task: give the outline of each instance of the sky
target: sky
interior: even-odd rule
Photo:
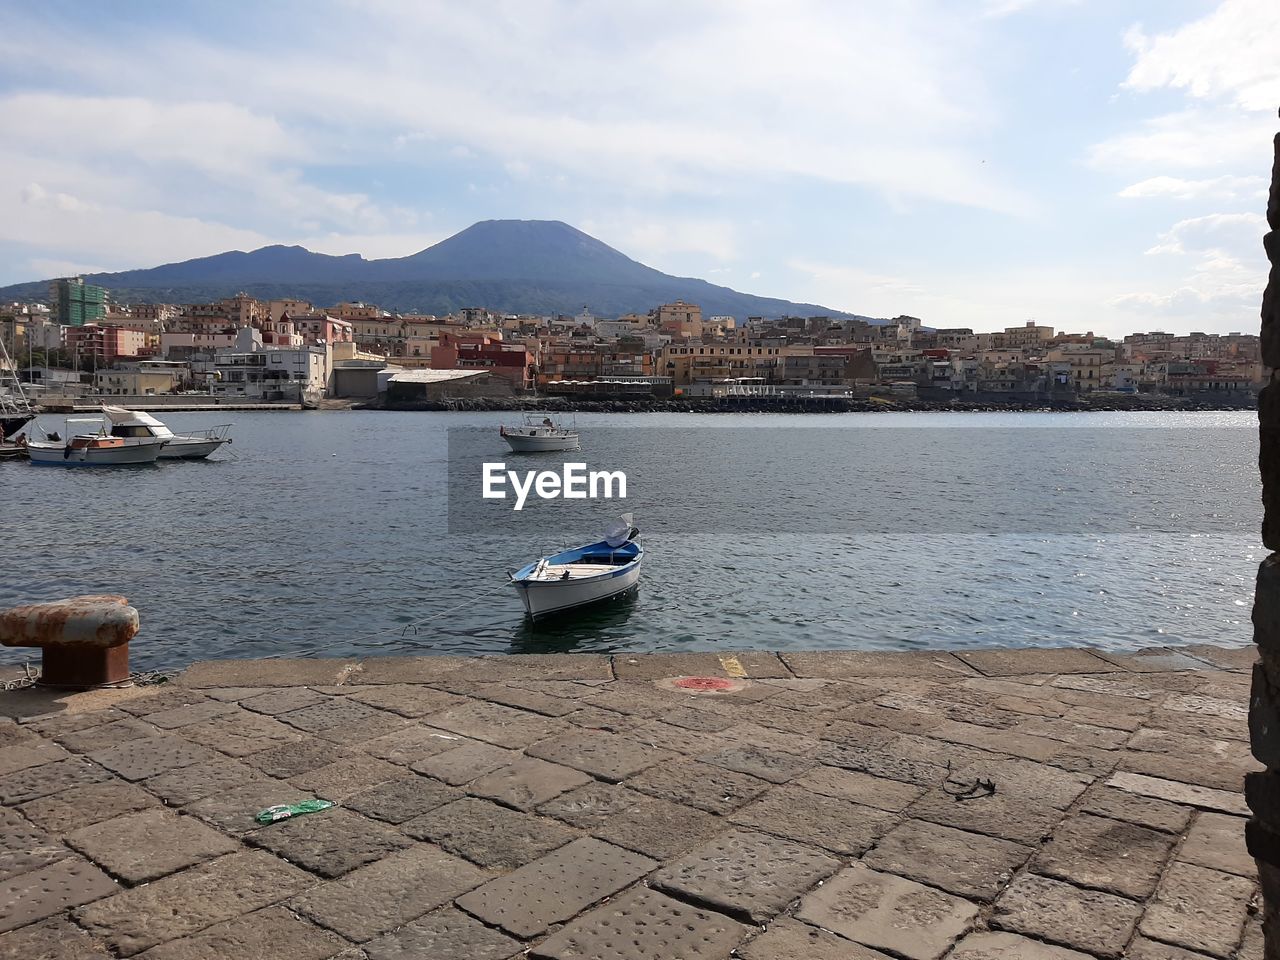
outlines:
[[[406,256],[483,219],[563,219],[650,266],[744,290],[874,316],[918,315],[929,326],[990,330],[1030,321],[1113,336],[1137,330],[1255,332],[1266,267],[1261,241],[1280,93],[1280,4],[1272,0],[849,0],[647,0],[637,5],[558,0],[320,0],[217,4],[143,0],[112,3],[0,0],[0,284],[140,267],[279,242],[369,257]]]

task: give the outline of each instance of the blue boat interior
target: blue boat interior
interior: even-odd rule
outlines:
[[[616,547],[612,547],[604,540],[595,543],[560,552],[546,558],[549,564],[559,565],[572,563],[614,566],[627,564],[636,560],[642,555],[642,547],[636,541],[628,541]],[[528,577],[533,571],[539,561],[535,561],[522,568],[512,575],[512,579],[517,581]]]

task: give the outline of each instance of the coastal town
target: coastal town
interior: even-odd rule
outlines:
[[[1145,332],[1114,340],[1088,333],[1066,333],[1033,321],[991,332],[926,325],[914,316],[875,320],[842,316],[756,317],[704,316],[699,305],[678,300],[616,317],[595,316],[587,305],[576,315],[533,316],[469,307],[444,316],[392,312],[360,301],[321,306],[295,299],[260,299],[243,293],[201,304],[118,303],[110,291],[73,276],[50,282],[48,301],[0,304],[0,336],[12,359],[0,378],[19,380],[32,398],[52,404],[107,397],[160,404],[203,397],[215,403],[283,404],[314,408],[328,402],[406,404],[536,396],[602,400],[795,400],[900,400],[1034,403],[1110,397],[1178,398],[1249,406],[1266,381],[1258,335]]]

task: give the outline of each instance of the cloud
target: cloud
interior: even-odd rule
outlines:
[[[1157,176],[1130,185],[1119,191],[1118,196],[1125,198],[1167,198],[1183,200],[1208,199],[1223,200],[1258,199],[1267,197],[1267,181],[1261,176],[1239,176],[1225,175],[1216,178],[1191,180],[1168,176]]]
[[[982,11],[983,18],[998,19],[1027,12],[1037,8],[1055,8],[1078,5],[1079,0],[985,0]]]
[[[733,222],[726,219],[668,216],[661,217],[629,211],[604,219],[586,219],[579,225],[581,229],[638,260],[661,269],[673,263],[675,254],[700,254],[722,263],[734,259],[739,253],[738,229]]]
[[[1139,24],[1126,33],[1125,44],[1137,57],[1124,86],[1142,92],[1167,88],[1180,89],[1196,100],[1226,99],[1246,111],[1272,111],[1280,101],[1280,59],[1276,55],[1276,41],[1280,34],[1280,5],[1271,0],[1224,0],[1211,14],[1171,32],[1149,37]]]
[[[1109,300],[1110,305],[1149,314],[1179,314],[1192,317],[1202,327],[1208,322],[1223,323],[1234,329],[1246,328],[1256,313],[1266,278],[1267,267],[1260,240],[1266,228],[1265,217],[1255,213],[1217,213],[1182,220],[1160,235],[1157,243],[1146,251],[1148,255],[1170,257],[1174,270],[1173,279],[1160,288],[1122,293]]]

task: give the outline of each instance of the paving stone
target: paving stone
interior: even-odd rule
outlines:
[[[1262,764],[1250,758],[1242,761],[1215,761],[1203,756],[1173,756],[1144,752],[1126,752],[1119,757],[1118,770],[1147,775],[1229,792],[1239,792],[1243,790],[1244,777],[1248,773],[1265,769]]]
[[[755,746],[737,746],[723,749],[697,758],[702,762],[722,767],[775,783],[785,783],[799,776],[812,767],[815,762],[800,757]]]
[[[298,893],[315,883],[314,877],[260,850],[233,854],[130,890],[78,910],[75,915],[79,923],[122,955],[127,957],[160,943],[191,935],[219,922],[262,908]]]
[[[246,782],[238,786],[229,788],[186,806],[182,812],[196,817],[228,833],[238,835],[259,829],[263,826],[254,819],[258,813],[270,806],[287,803],[295,804],[315,797],[290,785],[276,781],[263,779]]]
[[[1119,957],[1133,932],[1142,911],[1140,904],[1106,893],[1083,890],[1067,883],[1025,873],[1015,881],[996,902],[992,925],[1105,957]]]
[[[205,702],[208,698],[201,692],[181,686],[165,684],[137,697],[120,702],[116,705],[116,709],[137,717],[144,717],[152,713]]]
[[[825,796],[834,797],[889,811],[901,811],[921,796],[924,791],[922,787],[916,785],[874,776],[866,773],[827,766],[817,766],[793,781],[793,786]]]
[[[327,765],[335,761],[335,747],[324,741],[309,740],[302,742],[291,742],[246,756],[244,762],[253,766],[268,776],[283,779],[287,779]]]
[[[475,701],[432,714],[424,718],[428,725],[507,748],[523,749],[536,741],[544,739],[558,732],[562,726],[543,716],[485,701]]]
[[[356,748],[369,741],[403,728],[409,723],[407,719],[397,714],[378,710],[376,714],[348,724],[340,724],[317,731],[312,736],[338,746]]]
[[[317,733],[331,728],[346,726],[373,717],[384,715],[383,712],[362,702],[345,698],[327,698],[321,702],[283,713],[278,716],[279,720],[307,733]]]
[[[1245,723],[1248,718],[1247,702],[1188,694],[1168,697],[1162,704],[1163,709],[1172,711],[1207,715]]]
[[[781,653],[781,659],[797,677],[853,678],[862,677],[931,677],[941,679],[957,679],[968,676],[977,676],[976,671],[950,654],[938,652],[881,652],[835,651],[812,653]]]
[[[187,688],[230,687],[272,687],[315,686],[336,684],[355,669],[355,662],[350,660],[319,658],[293,659],[277,659],[204,661],[193,664],[183,672],[178,683]]]
[[[521,756],[519,751],[500,748],[487,743],[470,741],[463,746],[426,758],[411,764],[411,769],[453,785],[465,784],[483,775],[511,764]]]
[[[60,743],[73,753],[83,754],[119,745],[137,739],[156,735],[156,730],[146,722],[127,716],[116,721],[66,733],[57,738]]]
[[[293,744],[303,739],[302,735],[290,727],[272,718],[256,714],[237,708],[239,712],[222,716],[183,728],[180,732],[182,736],[197,743],[201,743],[234,757],[244,757],[285,744]]]
[[[237,702],[267,692],[268,688],[256,687],[225,687],[223,688],[208,688],[203,691],[210,698],[225,702]]]
[[[1044,943],[1007,932],[975,932],[967,935],[949,956],[948,960],[1091,960],[1089,955],[1065,948]]]
[[[364,952],[370,960],[418,960],[456,958],[468,960],[507,960],[523,951],[523,945],[453,907],[446,907],[418,919],[385,936],[364,945]]]
[[[1146,719],[1147,727],[1214,739],[1234,739],[1241,742],[1248,742],[1248,732],[1247,725],[1233,719],[1229,720],[1207,715],[1165,710],[1156,707]]]
[[[561,717],[577,710],[580,706],[578,702],[507,683],[451,683],[446,679],[443,684],[450,693],[463,695],[455,698],[457,703],[451,705],[461,705],[465,697],[496,703],[551,717]],[[433,710],[443,709],[451,704],[442,704]]]
[[[727,677],[727,673],[720,656],[713,653],[649,653],[635,656],[618,655],[614,657],[614,672],[620,681],[650,680],[679,677]],[[772,675],[788,676],[786,670],[779,665]]]
[[[266,960],[270,958],[287,958],[291,960],[325,960],[339,954],[346,945],[345,941],[304,919],[299,918],[283,907],[275,906],[216,924],[197,934],[157,946],[143,954],[143,960]]]
[[[167,734],[136,739],[125,743],[93,752],[89,755],[91,759],[129,781],[137,781],[156,776],[164,772],[216,759],[218,755],[209,748],[188,742],[178,736]]]
[[[488,656],[465,658],[459,668],[449,672],[449,680],[478,680],[488,682],[525,679],[558,680],[614,680],[609,656],[576,653],[571,654],[523,654],[511,656]]]
[[[862,854],[898,821],[896,814],[840,799],[814,794],[800,788],[783,786],[773,790],[729,816],[732,822],[846,855],[857,856]]]
[[[588,773],[595,777],[616,783],[655,765],[676,759],[676,754],[652,747],[628,738],[591,730],[576,730],[530,745],[526,751],[529,755]]]
[[[146,722],[152,725],[166,730],[179,728],[238,711],[236,704],[209,700],[203,702],[150,713],[146,715]]]
[[[1168,801],[1173,803],[1242,816],[1249,816],[1250,812],[1243,798],[1240,794],[1135,773],[1119,772],[1114,774],[1106,781],[1107,785],[1140,795]]]
[[[401,829],[411,837],[431,841],[449,851],[487,868],[514,869],[570,842],[580,834],[555,821],[518,812],[487,801],[468,797],[443,806],[403,824]]]
[[[403,773],[403,768],[371,756],[359,755],[345,758],[290,779],[291,783],[298,788],[325,799],[341,802],[378,784],[401,777]]]
[[[1127,730],[1078,722],[1060,718],[1028,717],[1017,722],[1009,728],[1011,733],[1055,740],[1070,744],[1114,751],[1124,745],[1131,735]]]
[[[317,704],[327,702],[330,698],[306,687],[286,687],[264,691],[254,696],[239,701],[240,706],[257,713],[274,716]]]
[[[493,875],[433,846],[418,844],[349,874],[341,879],[326,883],[295,898],[289,905],[324,926],[356,942],[367,941],[422,915],[485,883]]]
[[[24,803],[17,808],[26,818],[51,833],[62,834],[74,829],[137,811],[161,806],[155,798],[137,786],[117,781],[109,781],[76,787]]]
[[[1115,670],[1115,665],[1082,648],[1060,648],[1024,649],[957,650],[956,656],[985,675],[997,677],[1021,674],[1080,674],[1108,673]]]
[[[1146,899],[1154,890],[1165,862],[1176,841],[1176,837],[1129,823],[1083,813],[1067,818],[1056,828],[1052,841],[1039,851],[1031,868],[1037,873],[1083,886],[1120,894],[1135,899]]]
[[[67,759],[70,755],[63,748],[53,743],[45,742],[39,742],[32,744],[24,744],[0,748],[0,777],[25,769]]]
[[[889,960],[887,955],[844,939],[819,928],[784,917],[770,924],[767,930],[744,945],[738,947],[732,956],[746,960]]]
[[[52,918],[22,928],[0,936],[0,956],[14,960],[111,960],[105,950],[83,931],[64,918]]]
[[[1135,678],[1113,679],[1103,676],[1070,675],[1057,677],[1050,681],[1049,686],[1059,691],[1073,691],[1094,695],[1101,695],[1101,699],[1097,697],[1086,698],[1085,705],[1092,703],[1100,705],[1108,704],[1114,707],[1116,703],[1111,703],[1105,698],[1124,697],[1140,700],[1151,700],[1155,695],[1153,691]],[[1068,697],[1065,702],[1082,702],[1079,698],[1072,699]]]
[[[468,662],[469,658],[446,656],[423,656],[419,657],[377,657],[364,660],[347,680],[353,686],[365,684],[415,684],[435,681],[458,669]]]
[[[463,796],[462,791],[425,776],[410,774],[386,782],[349,798],[345,803],[348,808],[376,819],[395,824],[404,823]]]
[[[341,808],[337,808],[276,822],[267,829],[253,832],[249,838],[253,844],[266,848],[289,861],[328,878],[334,878],[410,845],[410,841],[386,825]]]
[[[0,778],[0,804],[12,805],[50,795],[72,787],[100,782],[111,779],[110,773],[99,766],[80,759],[70,759],[20,770]]]
[[[1177,854],[1178,860],[1240,876],[1254,878],[1257,874],[1256,863],[1245,847],[1245,819],[1214,813],[1202,812],[1197,816]]]
[[[640,855],[590,837],[583,837],[504,876],[493,880],[457,899],[458,905],[483,921],[524,938],[540,934],[553,925],[570,919],[592,904],[625,888],[656,867],[656,862]]]
[[[998,783],[995,795],[979,796],[960,802],[946,789],[939,787],[929,791],[906,811],[908,815],[940,824],[1025,844],[1034,844],[1049,836],[1062,816],[1062,811],[1051,804],[1018,796],[1001,794]]]
[[[726,814],[751,801],[771,786],[767,781],[695,761],[682,759],[652,767],[627,781],[627,786],[641,792],[719,814]]]
[[[856,743],[833,743],[818,753],[818,759],[824,764],[864,773],[879,778],[923,786],[936,785],[947,777],[947,769],[936,762],[901,756],[881,743],[868,744]]]
[[[936,960],[977,920],[978,908],[967,901],[903,878],[877,872],[858,863],[839,873],[801,901],[795,916],[859,943],[915,960]]]
[[[662,722],[692,731],[711,733],[726,731],[734,726],[733,716],[716,713],[708,709],[697,709],[675,705],[669,705],[658,709],[653,719],[660,719]]]
[[[1139,932],[1150,938],[1225,958],[1232,956],[1240,940],[1255,885],[1248,879],[1186,863],[1175,862],[1166,871],[1142,919]]]
[[[839,869],[839,861],[817,850],[760,833],[733,830],[704,843],[679,860],[665,866],[651,878],[651,885],[683,898],[706,904],[732,916],[759,923],[779,912],[796,897]]]
[[[495,771],[469,783],[468,793],[494,800],[504,805],[525,811],[533,810],[537,805],[566,791],[592,782],[591,778],[579,771],[531,757],[525,757],[508,766]]]
[[[716,913],[674,900],[654,890],[639,888],[595,909],[530,950],[530,956],[547,960],[585,960],[589,958],[616,958],[625,960],[724,960],[751,929]]]
[[[0,881],[0,932],[6,932],[55,915],[71,907],[79,906],[117,893],[120,888],[109,876],[90,863],[77,857],[68,857],[50,865]]]
[[[409,726],[367,741],[361,745],[361,749],[370,754],[397,764],[406,765],[455,749],[463,745],[474,742],[455,734],[429,727]]]
[[[538,806],[537,811],[545,816],[550,816],[583,830],[591,830],[604,826],[616,815],[636,808],[641,804],[657,802],[652,799],[615,784],[592,781],[586,785],[562,794]]]
[[[260,771],[241,762],[223,757],[218,757],[209,761],[185,767],[142,781],[141,785],[171,806],[182,806],[253,780],[265,779]]]
[[[148,810],[105,821],[69,833],[66,838],[68,844],[115,876],[133,885],[149,881],[206,860],[232,852],[238,848],[238,844],[191,817],[181,817],[165,810]]]
[[[418,684],[388,684],[363,686],[354,690],[350,695],[351,699],[410,718],[417,718],[466,703],[467,698]]]
[[[40,739],[36,732],[28,726],[22,726],[11,720],[5,718],[0,720],[0,747],[7,747],[26,744],[31,745],[39,743]]]
[[[1094,655],[1120,666],[1126,670],[1136,672],[1201,671],[1205,669],[1205,663],[1174,649],[1158,647],[1127,653],[1113,653],[1095,650]]]
[[[1125,954],[1126,960],[1205,960],[1209,955],[1196,951],[1190,951],[1180,947],[1162,943],[1138,935],[1130,944]],[[1238,956],[1238,960],[1252,960],[1242,950]],[[1262,960],[1262,954],[1258,953],[1257,960]]]
[[[606,725],[583,719],[584,714],[606,714],[615,718],[619,717],[606,711],[581,710],[567,717],[571,722],[589,728],[624,733],[627,739],[643,744],[649,747],[689,755],[703,754],[724,746],[726,741],[717,735],[692,731],[655,720],[648,720],[638,723],[628,721]]]
[[[706,812],[660,799],[633,794],[640,801],[592,830],[595,835],[610,842],[658,859],[664,860],[683,853],[724,829],[725,821]]]
[[[1091,789],[1083,796],[1080,807],[1082,811],[1125,821],[1169,833],[1181,834],[1185,829],[1194,810],[1184,806],[1139,795],[1100,783]]]
[[[7,809],[0,809],[0,880],[43,867],[72,855],[64,845],[15,811]]]
[[[1204,644],[1187,646],[1178,648],[1181,652],[1226,670],[1249,670],[1257,660],[1257,651],[1254,645],[1250,643],[1239,647],[1226,647]]]
[[[1034,853],[1031,847],[918,820],[911,820],[897,827],[883,837],[872,851],[863,858],[863,862],[874,869],[919,881],[972,900],[990,901],[1004,888],[1015,872]]]

